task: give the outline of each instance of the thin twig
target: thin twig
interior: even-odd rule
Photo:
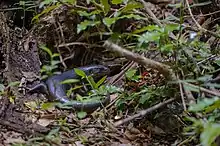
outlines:
[[[182,102],[184,109],[185,112],[187,110],[186,105],[184,98],[183,89],[182,83],[179,82],[180,93],[181,95]]]
[[[192,19],[196,25],[200,30],[203,29],[199,23],[198,23],[193,15],[191,10],[189,4],[188,0],[185,0],[186,5],[190,15]]]
[[[133,120],[139,117],[143,117],[150,113],[151,113],[156,110],[168,104],[169,103],[173,102],[173,101],[176,99],[172,98],[170,99],[169,99],[163,102],[153,106],[147,109],[143,110],[142,109],[139,113],[125,119],[118,121],[114,123],[114,126],[117,127],[128,122]]]
[[[201,90],[203,92],[205,92],[215,96],[219,96],[220,98],[220,93],[218,92],[214,92],[205,88],[194,85],[186,82],[183,82],[185,85],[193,87],[193,88]]]
[[[190,8],[188,0],[185,0],[186,5],[192,19],[196,25],[198,27],[199,31],[206,33],[208,33],[216,37],[216,38],[220,38],[220,36],[217,34],[202,27],[196,20],[193,14],[192,13],[191,9]]]

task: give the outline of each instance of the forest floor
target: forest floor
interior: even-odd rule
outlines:
[[[207,136],[208,142],[201,141],[200,133],[206,128],[196,129],[203,119],[212,119],[219,130],[219,86],[208,86],[207,82],[219,84],[219,68],[220,64],[219,60],[219,21],[220,15],[218,1],[198,3],[188,0],[184,4],[179,1],[159,0],[146,2],[142,0],[138,2],[134,1],[128,3],[111,0],[114,4],[108,4],[103,1],[99,3],[93,2],[89,4],[84,1],[61,1],[17,1],[0,1],[0,8],[0,145],[26,146],[31,145],[45,146],[50,145],[74,145],[78,146],[89,145],[103,145],[120,146],[141,145],[148,146],[193,145],[206,144],[216,140],[219,145],[217,138],[219,133],[210,128],[213,132]],[[57,102],[49,102],[46,96],[39,93],[31,94],[27,91],[35,85],[39,84],[43,78],[78,67],[94,64],[100,64],[106,66],[110,69],[110,74],[105,79],[93,82],[87,79],[85,84],[74,84],[73,93],[81,100],[83,95],[79,96],[76,91],[82,92],[78,88],[83,87],[83,90],[93,89],[99,93],[106,92],[110,93],[110,103],[104,107],[100,107],[91,113],[87,113],[70,109],[61,109],[56,107]],[[209,98],[201,104],[195,104],[200,96]],[[199,113],[204,107],[208,107],[205,112]],[[206,80],[202,80],[207,76]]]

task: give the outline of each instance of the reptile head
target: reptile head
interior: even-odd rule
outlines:
[[[95,78],[99,78],[109,74],[110,73],[110,69],[102,65],[93,65],[89,66],[83,67],[83,69],[86,74],[86,75],[90,75]]]

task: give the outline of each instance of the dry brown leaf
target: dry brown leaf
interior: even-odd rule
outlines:
[[[50,123],[54,122],[54,120],[42,118],[43,119],[39,119],[37,123],[38,124],[44,127],[48,126]]]

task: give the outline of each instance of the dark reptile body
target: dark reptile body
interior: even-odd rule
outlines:
[[[70,101],[67,96],[66,93],[67,90],[71,88],[70,87],[68,84],[61,84],[62,81],[69,79],[80,79],[81,77],[76,74],[74,70],[70,70],[68,71],[61,73],[63,74],[55,75],[53,76],[48,78],[45,83],[43,82],[35,86],[31,89],[28,91],[31,93],[37,92],[46,94],[49,101],[58,101],[62,103],[67,103]],[[107,94],[106,98],[101,101],[89,102],[71,101],[71,105],[73,109],[77,110],[90,111],[94,110],[103,105],[106,105],[110,100],[110,96],[108,95]],[[92,65],[94,66],[89,66],[79,67],[80,70],[84,71],[87,76],[90,75],[96,80],[99,79],[104,76],[109,74],[110,70],[106,67],[101,65]]]

